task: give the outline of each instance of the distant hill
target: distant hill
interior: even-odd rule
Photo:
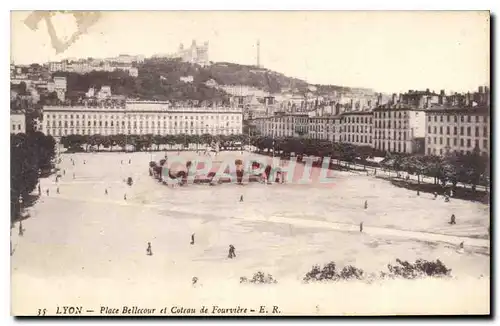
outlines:
[[[299,93],[306,93],[310,85],[305,81],[295,78],[288,77],[281,73],[258,67],[225,62],[218,62],[206,67],[181,61],[177,59],[151,58],[138,65],[139,77],[130,77],[126,71],[107,72],[95,71],[85,74],[80,74],[64,72],[55,72],[54,76],[67,76],[68,88],[75,96],[79,96],[91,87],[99,88],[104,85],[111,85],[112,93],[142,99],[171,100],[194,100],[227,101],[228,95],[221,90],[204,85],[208,80],[212,79],[221,85],[243,85],[252,86],[273,93],[278,93],[284,90],[292,90]],[[342,92],[354,92],[358,89],[332,85],[315,85],[318,95],[329,94],[333,91]],[[193,82],[182,81],[181,77],[193,76]]]

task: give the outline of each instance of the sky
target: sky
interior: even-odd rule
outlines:
[[[460,92],[477,90],[480,85],[489,85],[490,65],[490,21],[488,12],[457,11],[451,12],[403,12],[259,11],[112,11],[102,12],[100,20],[63,53],[59,54],[52,48],[45,23],[41,22],[34,32],[23,23],[30,12],[19,11],[11,13],[11,60],[18,64],[39,63],[59,60],[70,57],[109,57],[121,54],[142,54],[147,57],[157,53],[170,53],[177,50],[181,42],[188,47],[194,38],[198,44],[209,41],[209,59],[214,62],[225,61],[243,64],[256,64],[257,57],[256,42],[260,40],[260,60],[263,67],[316,84],[329,84],[356,87],[365,87],[388,93],[428,88],[437,92],[441,89]],[[57,14],[52,19],[59,38],[66,39],[77,29],[73,15]]]

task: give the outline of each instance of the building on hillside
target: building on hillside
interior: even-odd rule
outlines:
[[[204,41],[204,44],[200,46],[197,45],[195,40],[193,40],[191,46],[188,48],[184,48],[183,44],[181,43],[177,52],[171,55],[168,55],[168,57],[175,58],[180,58],[182,61],[200,65],[205,66],[209,65],[209,55],[208,57],[209,43]]]
[[[104,85],[103,85],[97,94],[97,96],[96,96],[99,100],[103,100],[111,97],[112,96],[111,87],[112,86]]]
[[[460,107],[434,106],[426,111],[426,121],[425,150],[427,155],[443,155],[454,152],[469,153],[476,149],[483,155],[490,154],[490,108],[486,106],[468,107]]]
[[[15,133],[13,134],[21,133],[25,133],[26,131],[26,117],[24,113],[15,112],[11,112],[10,115],[10,133]]]
[[[374,148],[383,151],[398,153],[424,153],[424,149],[422,146],[422,140],[425,136],[425,111],[412,107],[404,105],[376,108],[373,112],[374,116],[373,120],[374,124],[373,143]]]
[[[92,135],[98,134],[105,135],[123,134],[134,135],[152,134],[157,135],[182,134],[195,135],[210,134],[215,135],[220,134],[225,135],[242,134],[242,109],[227,107],[172,107],[170,102],[154,101],[126,101],[126,105],[105,106],[44,106],[43,111],[43,133],[57,137],[71,134]]]
[[[341,133],[342,137],[342,141],[348,143],[355,145],[362,146],[368,146],[373,147],[373,112],[367,111],[353,111],[349,112],[342,113],[342,129]]]

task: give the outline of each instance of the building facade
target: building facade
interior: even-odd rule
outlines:
[[[10,132],[11,134],[24,133],[26,132],[26,117],[24,113],[12,113],[11,111],[10,116]]]
[[[426,124],[425,151],[427,155],[446,155],[447,153],[458,152],[463,154],[472,152],[475,148],[482,154],[490,154],[490,111],[488,107],[483,106],[481,107],[458,108],[448,107],[435,107],[426,111]]]
[[[42,130],[45,134],[57,137],[74,134],[85,135],[113,135],[117,134],[144,135],[148,134],[159,135],[179,134],[198,135],[206,134],[221,135],[242,134],[242,109],[228,107],[206,108],[185,108],[171,107],[169,102],[151,101],[127,101],[125,105],[107,106],[44,106],[43,111],[43,117]]]
[[[343,136],[342,141],[355,145],[360,146],[368,146],[373,147],[373,112],[367,111],[353,111],[342,114],[342,134]]]
[[[399,107],[381,107],[374,110],[374,116],[373,120],[374,124],[373,145],[375,149],[383,151],[398,153],[423,153],[424,149],[421,144],[421,140],[425,138],[425,111],[414,108],[397,106]]]

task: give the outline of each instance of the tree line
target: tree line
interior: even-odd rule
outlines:
[[[449,181],[455,187],[459,183],[472,185],[473,190],[478,184],[489,186],[490,182],[490,160],[488,155],[482,155],[477,148],[470,152],[465,153],[453,152],[443,156],[400,153],[390,153],[381,151],[368,146],[358,146],[348,143],[335,143],[328,140],[311,139],[294,137],[277,138],[258,136],[253,139],[253,145],[257,147],[259,151],[269,153],[273,152],[281,157],[289,158],[293,152],[298,157],[305,155],[319,157],[318,164],[322,164],[322,159],[327,156],[336,161],[339,166],[343,162],[347,167],[354,163],[379,166],[399,172],[406,172],[417,176],[418,184],[421,176],[434,177],[434,183],[440,183],[446,185]],[[369,162],[367,158],[384,157],[380,164]]]
[[[132,151],[155,150],[159,151],[161,145],[167,145],[172,148],[175,145],[180,145],[185,148],[191,144],[200,145],[214,145],[218,143],[221,150],[227,149],[240,148],[245,139],[245,135],[213,135],[209,134],[197,135],[182,134],[158,135],[149,134],[143,135],[127,135],[123,134],[111,135],[104,135],[97,134],[93,135],[70,135],[61,137],[61,144],[67,149],[75,151],[86,151],[95,150],[100,151],[104,149],[112,151],[114,147],[119,147],[122,151],[126,150],[128,146],[132,146]]]
[[[27,199],[29,195],[35,188],[38,183],[40,177],[46,173],[50,173],[53,166],[55,155],[55,146],[56,142],[52,136],[47,136],[40,132],[29,132],[27,133],[11,134],[10,141],[11,162],[10,181],[11,217],[11,221],[17,217],[21,206],[20,198]]]

